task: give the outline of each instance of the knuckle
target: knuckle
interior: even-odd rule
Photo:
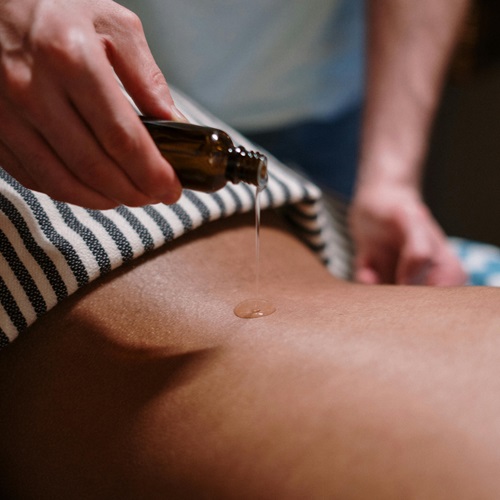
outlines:
[[[151,83],[153,88],[157,95],[162,97],[164,95],[165,91],[169,91],[168,85],[166,81],[165,77],[159,68],[155,65],[150,69],[149,79]]]
[[[141,20],[137,14],[130,10],[125,8],[119,9],[118,15],[120,24],[123,28],[125,30],[129,32],[136,33],[138,32],[143,33],[143,25]]]
[[[51,30],[38,30],[32,37],[32,42],[34,53],[42,55],[48,61],[53,65],[63,67],[65,71],[80,67],[82,63],[86,59],[87,47],[87,37],[85,32],[80,26],[66,26]]]
[[[18,104],[23,104],[27,105],[31,100],[32,93],[31,90],[32,74],[30,66],[23,60],[17,57],[13,58],[3,58],[0,67],[2,92],[7,99],[8,100]]]

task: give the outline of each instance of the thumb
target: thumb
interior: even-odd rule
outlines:
[[[396,279],[396,284],[418,285],[422,285],[426,283],[427,277],[433,266],[433,246],[429,235],[424,231],[415,227],[407,233],[407,238],[402,248],[397,266]]]

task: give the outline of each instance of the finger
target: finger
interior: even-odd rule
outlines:
[[[66,97],[104,152],[124,173],[133,185],[149,199],[169,203],[177,201],[181,194],[181,186],[172,168],[163,157],[130,105],[120,88],[102,45],[96,35],[93,23],[84,16],[81,24],[67,27],[64,18],[53,20],[48,31],[38,35],[34,72],[35,80],[31,94],[24,93],[24,98],[31,106],[31,115],[35,116],[36,128],[42,130],[47,121],[47,117],[41,115],[40,110],[52,103],[48,99],[40,103],[40,96],[44,96],[52,86],[57,89],[64,89]],[[58,151],[61,144],[61,131],[50,136],[51,145]]]
[[[47,23],[38,23],[29,40],[30,53],[28,58],[6,57],[17,60],[26,71],[14,73],[14,78],[8,79],[7,93],[25,113],[24,118],[35,127],[31,134],[38,135],[49,128],[49,144],[43,143],[46,136],[40,137],[34,151],[30,142],[26,152],[19,144],[19,140],[11,136],[7,145],[25,168],[36,169],[28,161],[42,157],[53,165],[54,171],[65,169],[60,156],[61,147],[68,165],[75,165],[69,157],[76,143],[82,146],[80,130],[76,130],[75,138],[67,144],[63,141],[72,130],[54,131],[54,121],[45,112],[46,108],[58,103],[48,91],[54,83],[54,88],[67,89],[66,97],[86,123],[92,136],[101,146],[103,151],[119,168],[130,181],[131,189],[136,188],[150,199],[172,202],[177,200],[181,192],[180,184],[172,169],[163,158],[120,90],[101,44],[96,36],[93,23],[85,12],[80,12],[81,23],[68,22],[68,16],[74,14],[76,4],[70,3],[67,9],[62,9],[60,17],[51,17]],[[123,194],[123,180],[114,178],[108,183],[114,197],[116,191],[127,197],[128,193]],[[102,184],[101,175],[110,176],[110,168],[102,173],[95,167],[89,171],[96,174],[98,186]],[[91,161],[101,163],[101,158],[90,153]],[[57,187],[46,191],[56,197]],[[60,179],[56,186],[64,185],[64,180]],[[95,178],[88,173],[85,180]],[[114,2],[106,2],[102,5],[110,5]],[[66,181],[71,177],[66,173]],[[91,192],[96,184],[91,184]],[[122,188],[112,188],[116,184]],[[80,171],[73,167],[73,172]],[[72,191],[71,197],[77,195]]]
[[[357,253],[354,260],[354,266],[353,278],[356,282],[369,285],[377,284],[381,284],[381,276],[373,265],[371,260],[367,254],[362,251]]]
[[[76,64],[69,69],[71,85],[67,87],[68,95],[76,110],[83,119],[105,152],[124,172],[138,189],[150,198],[170,204],[178,200],[182,189],[179,181],[173,169],[161,155],[157,147],[120,90],[110,66],[101,48],[99,51],[93,49],[91,58],[85,53],[85,62]]]
[[[44,138],[64,164],[82,184],[119,204],[131,206],[139,206],[159,201],[142,193],[115,161],[106,154],[81,118],[75,111],[66,97],[63,89],[60,89],[46,77],[37,82],[37,90],[39,94],[44,96],[44,102],[35,105],[32,120],[41,131]]]
[[[359,252],[357,259],[359,269],[370,270],[368,271],[363,271],[366,280],[374,281],[378,284],[395,284],[396,268],[398,257],[398,253],[390,246],[382,243],[378,240],[374,240],[371,244],[366,243],[366,248]]]
[[[359,283],[363,284],[370,285],[380,284],[381,282],[380,278],[378,274],[374,269],[367,266],[363,266],[356,269],[355,271],[354,280]]]
[[[144,195],[113,160],[100,148],[97,142],[65,97],[64,88],[68,83],[62,76],[66,67],[65,62],[75,63],[82,60],[77,49],[73,54],[72,49],[83,44],[86,40],[80,29],[65,31],[52,24],[50,29],[51,39],[47,40],[48,34],[38,36],[35,53],[37,57],[29,60],[11,58],[6,71],[8,84],[4,89],[10,101],[1,103],[6,113],[1,113],[8,127],[4,134],[11,150],[26,168],[37,170],[41,164],[45,169],[38,178],[39,185],[46,185],[42,189],[56,199],[72,202],[88,199],[94,208],[96,200],[99,206],[109,207],[112,199],[112,206],[124,203],[131,205],[140,205],[159,200]],[[46,181],[55,170],[59,172],[57,182],[48,185]],[[15,135],[9,132],[20,130],[32,138],[33,142],[23,136],[24,145],[20,144],[21,134]],[[80,183],[86,186],[83,197],[75,189]],[[73,175],[63,174],[66,165],[70,167]],[[99,192],[102,196],[100,202],[94,198]],[[38,161],[37,155],[44,159],[44,163]],[[64,193],[63,186],[71,190]],[[96,192],[90,196],[90,191]]]
[[[435,262],[436,240],[436,236],[432,227],[425,223],[426,221],[413,220],[408,224],[403,236],[403,241],[396,272],[396,284],[421,285],[426,283],[427,277]]]
[[[9,172],[17,178],[18,174],[22,179],[22,183],[26,182],[30,188],[43,192],[54,199],[79,205],[89,208],[106,209],[115,207],[117,202],[107,198],[84,185],[69,171],[64,166],[45,141],[30,125],[21,119],[19,115],[7,112],[7,108],[2,106],[2,115],[7,119],[0,123],[0,133],[3,143],[11,155],[5,155]],[[29,177],[23,176],[23,171],[28,173]]]
[[[468,280],[468,277],[458,257],[448,245],[444,244],[441,248],[439,255],[436,260],[436,263],[432,270],[428,273],[426,284],[434,286],[462,286],[466,284]]]
[[[434,262],[430,259],[422,259],[421,261],[413,260],[410,262],[406,262],[403,266],[404,270],[398,273],[397,284],[418,285],[424,285],[428,284],[429,278],[430,275],[435,266]]]
[[[144,115],[160,118],[187,122],[186,118],[176,107],[165,79],[155,61],[148,45],[140,19],[136,14],[116,4],[110,4],[113,11],[104,17],[104,25],[96,25],[97,32],[101,34],[107,55],[118,76],[135,103]],[[109,19],[114,19],[112,24],[105,23]]]
[[[428,235],[422,234],[420,240],[413,235],[404,243],[397,266],[396,279],[396,284],[418,285],[422,285],[426,283],[428,274],[432,270],[434,263],[434,256],[432,250],[432,246],[428,240]]]

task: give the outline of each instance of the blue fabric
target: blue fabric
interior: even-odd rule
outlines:
[[[492,245],[458,238],[450,238],[450,241],[464,268],[468,276],[468,284],[474,286],[500,286],[500,248]]]
[[[359,105],[332,119],[311,121],[262,133],[246,134],[252,141],[264,148],[280,160],[303,173],[322,188],[341,196],[345,201],[349,201],[352,196],[356,176],[359,152],[361,123],[362,119],[362,106]]]

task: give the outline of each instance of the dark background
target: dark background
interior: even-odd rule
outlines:
[[[437,220],[441,223],[447,234],[494,244],[500,246],[500,0],[475,0],[452,63],[432,136],[427,163],[424,187],[424,195]]]

